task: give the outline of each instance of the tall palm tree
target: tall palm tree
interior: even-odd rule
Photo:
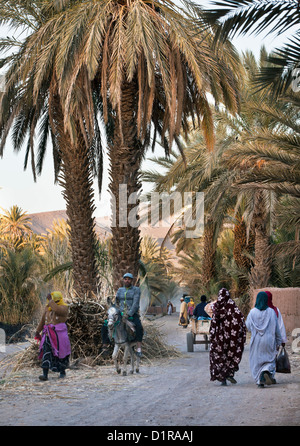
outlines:
[[[87,73],[95,92],[99,94],[99,103],[107,130],[110,165],[110,182],[109,189],[112,195],[112,209],[113,213],[112,242],[115,286],[119,287],[119,280],[128,268],[137,276],[139,264],[139,252],[140,236],[137,217],[134,212],[138,203],[137,195],[141,188],[140,175],[140,165],[152,138],[153,148],[158,134],[167,154],[174,139],[178,144],[180,129],[188,130],[188,117],[192,118],[202,129],[209,147],[213,147],[214,141],[211,107],[206,94],[211,91],[217,103],[222,102],[235,112],[238,107],[238,95],[235,74],[239,72],[238,58],[231,45],[227,43],[219,47],[217,53],[211,50],[213,34],[204,30],[198,16],[199,8],[184,0],[180,7],[170,0],[164,1],[156,0],[150,3],[146,1],[115,1],[103,0],[98,2],[88,2],[76,1],[60,14],[60,22],[56,23],[53,44],[58,40],[58,57],[60,61],[57,77],[67,115],[72,108],[77,86],[74,81],[82,71]],[[69,68],[70,55],[75,62]],[[45,59],[50,50],[45,47]],[[88,97],[92,97],[92,92],[88,90]],[[120,196],[120,184],[124,186]],[[128,203],[130,197],[134,203]]]
[[[260,93],[250,94],[251,80],[259,67],[251,54],[245,54],[244,63],[248,74],[243,89],[241,112],[236,117],[220,111],[216,120],[227,128],[227,137],[218,138],[218,126],[215,152],[211,154],[203,152],[203,141],[195,139],[195,148],[191,144],[185,149],[187,169],[180,158],[173,164],[163,164],[167,172],[159,175],[148,172],[146,177],[149,181],[153,181],[160,192],[165,189],[167,191],[174,187],[189,190],[205,190],[205,202],[210,203],[210,214],[216,218],[218,214],[233,216],[235,238],[233,253],[236,264],[244,274],[239,274],[238,295],[244,294],[250,282],[251,288],[260,288],[266,286],[273,278],[271,274],[271,265],[280,257],[293,258],[293,274],[297,275],[297,264],[299,257],[299,205],[299,102],[296,94],[274,104],[262,100]],[[281,199],[281,226],[288,227],[294,231],[295,241],[290,240],[284,243],[271,243],[274,238],[274,220],[278,225],[278,200],[286,197],[289,193],[289,208]],[[277,277],[287,276],[287,284],[292,278],[283,269]],[[193,264],[197,265],[193,253],[189,246]],[[251,266],[251,274],[247,279]],[[194,150],[198,144],[198,151]]]
[[[97,123],[91,130],[87,114],[95,116],[93,102],[90,96],[86,94],[85,87],[88,81],[86,71],[82,70],[78,75],[75,83],[78,93],[72,110],[67,110],[62,100],[57,78],[57,69],[59,63],[57,49],[52,37],[61,12],[69,2],[45,2],[41,1],[27,2],[15,0],[0,3],[0,21],[17,29],[25,29],[26,35],[23,39],[9,38],[1,39],[1,49],[15,51],[1,61],[1,65],[7,67],[5,89],[1,96],[0,134],[1,138],[0,156],[2,153],[8,134],[11,129],[14,148],[19,151],[26,141],[25,169],[30,159],[35,181],[36,173],[41,173],[49,135],[52,141],[55,177],[63,189],[70,231],[74,277],[74,290],[79,294],[97,293],[98,281],[94,252],[96,239],[94,227],[94,194],[92,184],[93,176],[97,174],[101,165],[101,152],[98,128]],[[35,132],[39,128],[38,154],[35,160],[34,142]],[[43,59],[45,47],[49,49],[48,58]],[[69,127],[64,123],[68,119]]]
[[[271,260],[269,223],[272,209],[271,208],[272,202],[271,195],[257,185],[256,191],[250,188],[240,188],[239,184],[247,177],[251,175],[253,170],[261,170],[262,164],[253,160],[247,160],[243,157],[236,158],[233,154],[237,151],[247,150],[247,146],[251,146],[252,136],[263,128],[267,130],[275,127],[276,123],[272,116],[260,113],[258,104],[265,100],[267,102],[263,92],[257,92],[254,94],[252,89],[255,76],[265,65],[266,50],[262,47],[260,61],[256,62],[252,53],[247,51],[243,58],[243,63],[247,74],[244,79],[243,97],[242,101],[241,112],[236,120],[223,114],[224,119],[230,126],[236,139],[232,143],[224,155],[224,161],[228,168],[234,168],[238,174],[234,179],[233,183],[234,187],[241,193],[247,191],[249,207],[245,215],[248,215],[248,229],[253,232],[254,240],[254,260],[249,277],[251,288],[260,288],[265,286],[269,283],[271,271]],[[281,104],[277,104],[278,109]]]

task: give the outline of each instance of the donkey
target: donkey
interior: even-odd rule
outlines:
[[[139,372],[140,357],[136,356],[133,348],[136,343],[133,336],[130,336],[128,332],[129,331],[126,326],[127,325],[122,316],[120,309],[117,306],[113,305],[108,309],[107,316],[108,314],[108,326],[109,334],[110,338],[114,339],[115,344],[112,356],[116,369],[117,373],[121,374],[121,368],[118,362],[118,353],[121,347],[124,346],[123,363],[123,376],[127,376],[127,367],[128,355],[131,359],[131,367],[130,374],[134,373],[135,356],[136,358],[136,373],[140,373]]]

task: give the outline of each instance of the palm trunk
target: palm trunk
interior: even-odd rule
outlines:
[[[202,266],[202,284],[204,288],[208,288],[210,282],[213,278],[215,274],[215,269],[216,247],[214,241],[214,234],[215,226],[214,222],[212,218],[208,218],[205,225],[204,232],[204,248]]]
[[[237,297],[244,295],[248,291],[249,283],[248,273],[250,268],[250,258],[245,253],[249,253],[253,250],[254,240],[253,233],[251,232],[248,240],[247,233],[247,228],[245,222],[241,216],[237,216],[237,221],[234,228],[234,243],[233,254],[235,262],[237,266],[245,276],[239,277],[238,288],[236,291]]]
[[[86,151],[83,144],[80,151],[79,147],[71,149],[63,157],[62,175],[63,179],[59,182],[64,188],[63,195],[66,201],[66,206],[68,221],[70,228],[70,240],[72,252],[73,267],[74,285],[75,292],[79,295],[92,297],[92,293],[97,294],[97,272],[95,256],[96,239],[95,230],[95,222],[92,214],[95,208],[93,203],[94,199],[92,186],[93,182],[90,170]]]
[[[70,229],[69,234],[72,253],[74,290],[78,296],[86,296],[91,297],[97,293],[99,284],[98,281],[95,252],[96,241],[95,224],[93,213],[95,209],[94,202],[93,182],[88,154],[88,149],[81,133],[78,130],[78,137],[75,145],[72,144],[69,136],[64,130],[63,121],[63,114],[58,95],[53,97],[52,118],[52,129],[57,136],[62,164],[61,174],[59,178],[59,183],[63,188],[63,195],[66,201],[66,210]]]
[[[109,148],[110,168],[110,183],[109,188],[111,193],[112,225],[112,247],[113,269],[113,282],[115,290],[120,286],[122,278],[125,272],[131,272],[136,279],[139,271],[140,249],[140,232],[138,218],[135,212],[140,201],[133,194],[139,192],[141,188],[140,173],[140,166],[143,154],[143,149],[137,138],[136,123],[136,108],[137,100],[135,82],[123,83],[120,112],[121,116],[117,113],[114,125],[114,134],[113,141]],[[131,194],[132,203],[128,203]]]
[[[267,234],[266,215],[263,197],[263,190],[257,190],[255,200],[255,209],[253,217],[253,221],[255,234],[255,255],[254,266],[251,271],[249,276],[251,289],[258,289],[266,287],[268,285],[271,273],[271,264],[270,251],[269,238]]]

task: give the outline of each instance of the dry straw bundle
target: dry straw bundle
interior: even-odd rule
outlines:
[[[89,360],[96,364],[99,364],[103,363],[103,358],[101,353],[102,349],[101,329],[106,317],[107,307],[103,305],[95,300],[89,300],[85,298],[74,298],[69,306],[69,315],[67,323],[68,327],[68,331],[72,348],[72,358],[75,359]]]

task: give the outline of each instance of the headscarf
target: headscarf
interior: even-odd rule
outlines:
[[[222,301],[220,300],[226,301],[230,298],[230,294],[228,290],[225,288],[221,288],[218,294],[218,301]]]
[[[277,307],[274,306],[272,300],[272,293],[268,291],[266,291],[266,293],[268,297],[268,303],[267,301],[268,307],[272,308],[275,312],[278,318],[278,311]]]
[[[230,299],[230,295],[229,291],[225,288],[221,288],[218,294],[218,297],[216,302],[212,304],[212,308],[215,321],[216,320],[220,318],[224,318],[226,316],[228,308],[228,304],[231,305],[235,305],[234,301]]]
[[[256,308],[261,311],[263,311],[267,309],[268,307],[268,296],[266,292],[261,291],[261,292],[258,293],[256,299],[255,308]]]
[[[55,291],[56,292],[52,292],[51,295],[52,300],[58,305],[61,305],[66,306],[68,305],[64,302],[63,297],[61,292]],[[51,311],[51,309],[49,306],[49,311]]]

